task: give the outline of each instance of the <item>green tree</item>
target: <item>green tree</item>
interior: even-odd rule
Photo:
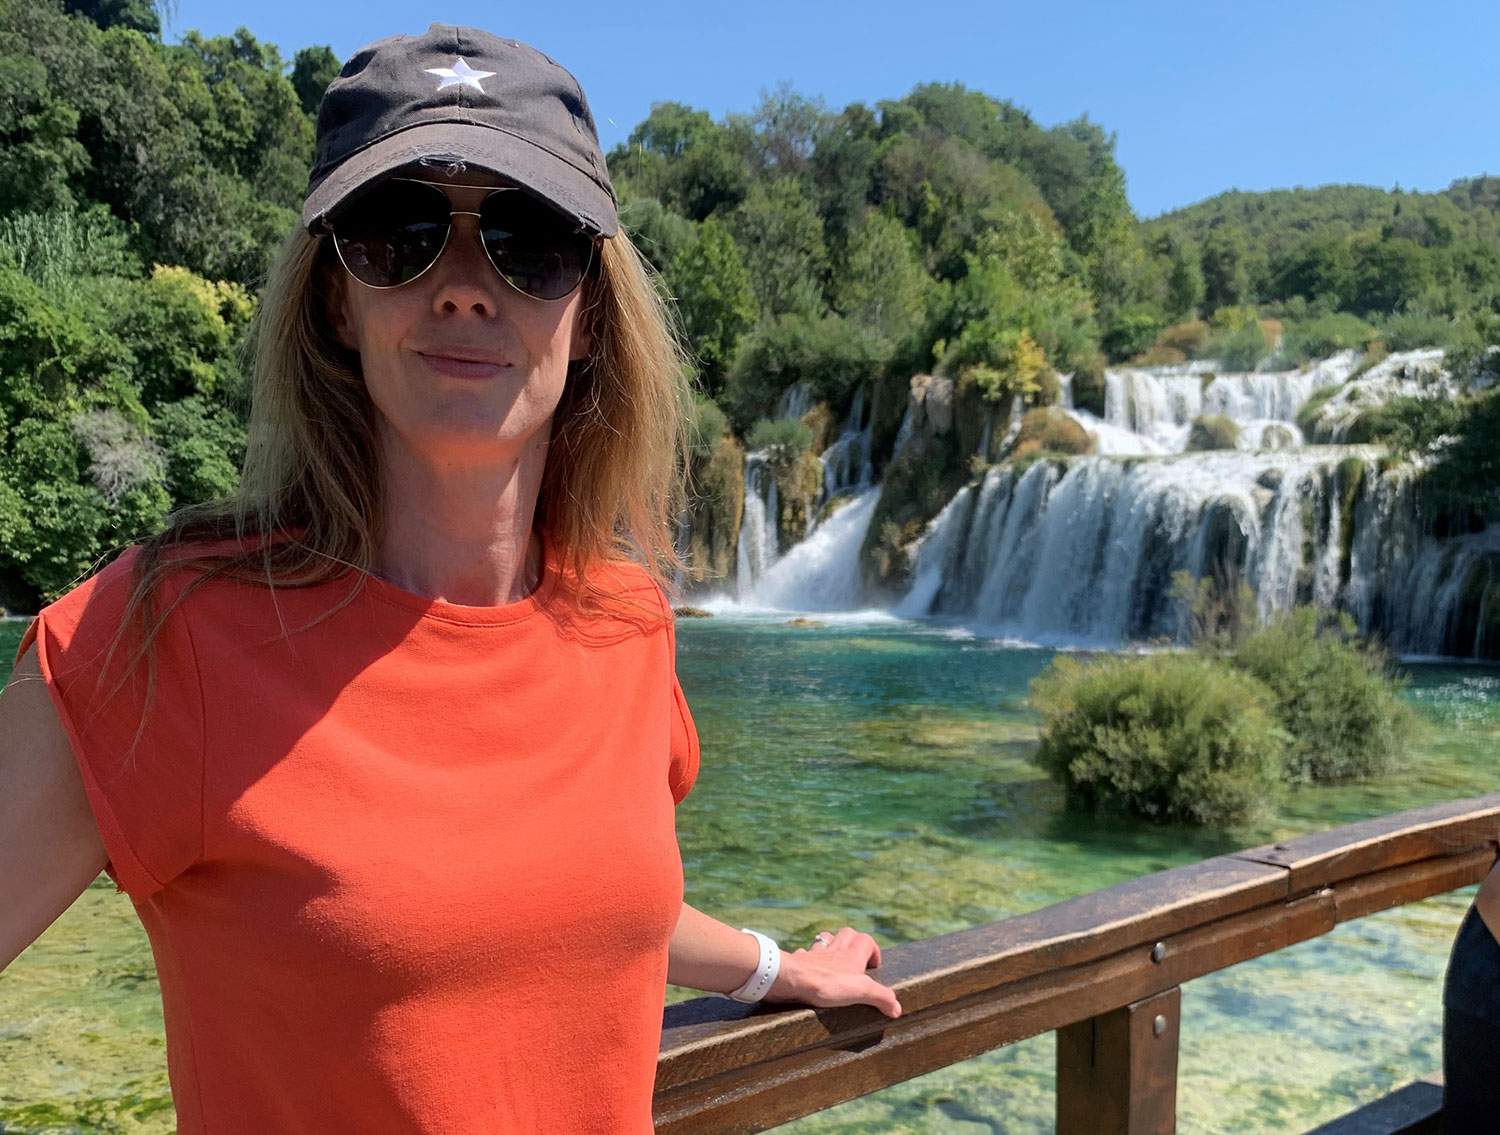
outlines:
[[[868,203],[873,200],[875,175],[879,150],[879,123],[875,114],[861,103],[853,103],[827,125],[817,144],[811,163],[811,176],[817,208],[824,220],[826,237],[835,246],[846,246],[851,232],[863,216]]]
[[[637,197],[632,186],[626,193],[622,193],[619,208],[619,219],[640,251],[658,272],[666,274],[681,255],[694,244],[695,234],[693,223],[654,197]]]
[[[626,142],[612,149],[605,159],[619,187],[632,187],[637,195],[654,197],[688,218],[699,222],[717,211],[732,209],[747,196],[751,179],[745,131],[716,124],[707,113],[676,102],[653,103],[649,116],[630,133]]]
[[[1432,279],[1432,266],[1425,251],[1412,241],[1402,238],[1362,241],[1355,250],[1353,271],[1354,285],[1353,306],[1362,313],[1388,313],[1400,310],[1422,293]]]
[[[303,112],[315,118],[323,95],[327,87],[340,74],[340,62],[329,45],[319,45],[302,48],[295,52],[290,80]]]
[[[149,37],[159,38],[161,31],[161,19],[152,0],[63,0],[62,8],[66,13],[82,15],[102,28],[120,27],[131,29]]]
[[[867,211],[852,233],[842,264],[829,284],[833,308],[862,326],[890,345],[914,331],[925,315],[926,295],[930,280],[921,264],[911,232],[894,219],[872,209]]]
[[[741,337],[754,325],[757,313],[756,297],[743,255],[727,227],[712,216],[698,228],[697,239],[675,262],[670,274],[686,333],[702,365],[705,390],[715,396],[723,389],[725,374]]]
[[[719,401],[740,431],[748,429],[758,418],[771,415],[781,395],[796,382],[804,382],[837,413],[847,407],[855,387],[870,380],[879,371],[879,347],[868,333],[852,322],[837,316],[817,318],[794,312],[760,324],[742,338],[727,377],[724,393]]]
[[[1170,243],[1169,256],[1170,267],[1167,278],[1166,314],[1170,321],[1194,320],[1205,300],[1206,291],[1199,250],[1190,242],[1174,239]]]
[[[1249,298],[1249,281],[1247,245],[1244,231],[1235,226],[1222,226],[1209,231],[1201,246],[1201,265],[1205,291],[1204,304],[1210,310],[1241,304]]]
[[[780,177],[771,182],[755,182],[745,200],[728,218],[729,227],[746,261],[763,319],[794,312],[816,317],[824,311],[823,283],[828,273],[828,254],[824,239],[822,221],[798,178]]]
[[[782,81],[771,91],[762,91],[760,101],[750,117],[755,139],[755,167],[759,177],[801,176],[810,170],[816,150],[829,131],[834,117],[820,101],[798,94],[787,81]]]
[[[1270,296],[1280,299],[1301,296],[1309,300],[1320,300],[1332,308],[1342,308],[1351,301],[1354,291],[1354,263],[1349,241],[1341,235],[1321,231],[1271,260]]]

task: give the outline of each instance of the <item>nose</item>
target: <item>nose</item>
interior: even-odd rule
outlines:
[[[455,210],[452,217],[452,231],[437,263],[429,270],[435,275],[433,301],[434,309],[440,313],[468,310],[492,318],[500,309],[502,293],[512,291],[493,266],[482,244],[477,213]]]

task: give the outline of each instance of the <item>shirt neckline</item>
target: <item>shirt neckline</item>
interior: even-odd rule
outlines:
[[[536,614],[547,606],[557,591],[561,575],[561,569],[551,543],[543,534],[537,533],[543,545],[543,560],[541,578],[536,589],[521,599],[497,606],[476,606],[460,604],[410,591],[366,571],[361,572],[363,585],[373,597],[418,613],[425,619],[470,625],[498,625],[516,622]]]

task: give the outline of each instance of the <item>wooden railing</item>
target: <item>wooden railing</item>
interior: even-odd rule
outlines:
[[[1057,1132],[1166,1133],[1174,1130],[1181,983],[1328,932],[1341,922],[1476,883],[1495,862],[1500,834],[1500,793],[1408,811],[1168,870],[1016,917],[913,943],[882,948],[882,965],[873,974],[896,991],[904,1013],[894,1021],[871,1006],[743,1005],[715,995],[676,1004],[666,1010],[654,1099],[655,1131],[666,1134],[758,1132],[1050,1030],[1057,1030]]]

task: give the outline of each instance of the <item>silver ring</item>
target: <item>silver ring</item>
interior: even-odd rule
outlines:
[[[821,943],[827,945],[830,937],[826,932],[821,932],[815,936],[812,945],[814,946]]]

